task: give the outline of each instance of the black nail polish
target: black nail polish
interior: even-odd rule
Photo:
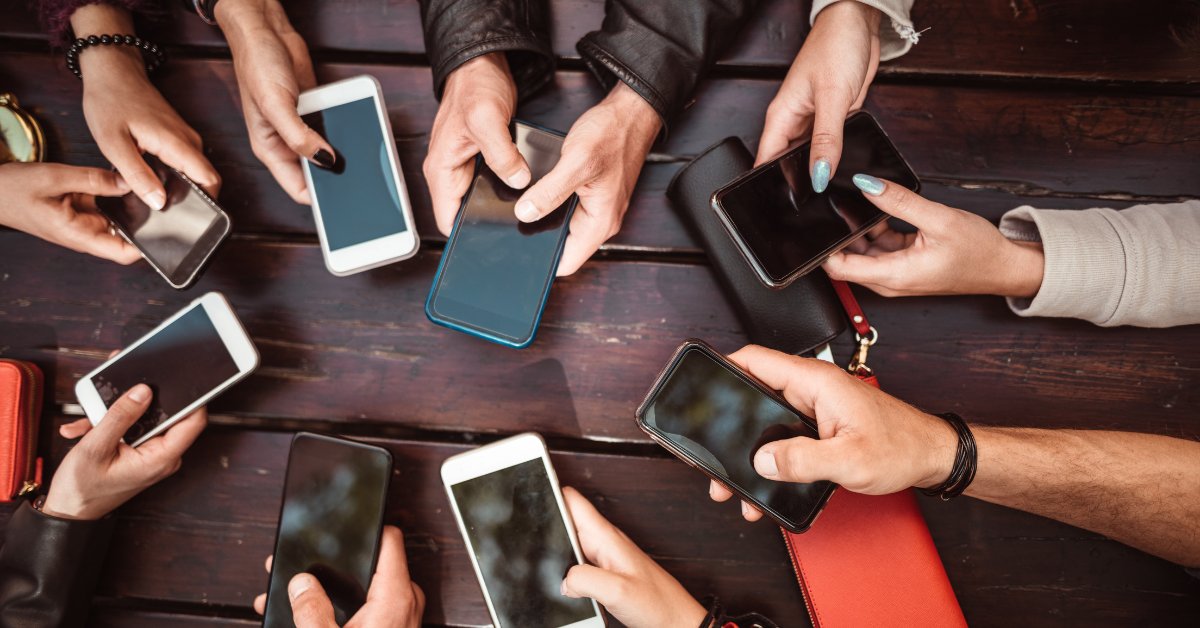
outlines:
[[[337,161],[334,155],[323,149],[318,149],[313,155],[311,159],[315,164],[324,169],[331,170],[336,166]]]

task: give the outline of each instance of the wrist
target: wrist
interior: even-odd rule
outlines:
[[[647,148],[662,128],[663,122],[657,111],[653,108],[647,100],[622,81],[618,81],[603,103],[615,108],[620,113],[620,117],[630,123],[625,127],[647,140]]]
[[[840,25],[860,24],[864,25],[874,34],[878,34],[882,14],[880,10],[857,0],[840,0],[820,11],[814,20],[813,24],[814,28],[820,20],[840,22]]]
[[[922,418],[928,427],[924,446],[926,454],[922,472],[919,481],[913,484],[916,488],[924,489],[933,487],[945,482],[953,471],[958,448],[958,435],[954,428],[941,418],[921,411]]]
[[[40,511],[46,515],[60,519],[71,520],[95,520],[100,518],[104,515],[94,516],[88,512],[84,506],[79,504],[71,504],[69,500],[64,500],[54,491],[52,486],[41,506]]]
[[[144,58],[140,50],[133,46],[101,45],[91,46],[79,53],[78,61],[85,88],[89,85],[104,85],[109,88],[115,83],[119,83],[130,78],[135,78],[148,81],[148,76]]]
[[[1005,281],[995,292],[1000,296],[1016,298],[1034,298],[1040,290],[1044,273],[1044,251],[1042,245],[1036,242],[1010,241],[1008,243],[1008,253],[1004,267],[1008,269],[1008,273],[1001,273]]]

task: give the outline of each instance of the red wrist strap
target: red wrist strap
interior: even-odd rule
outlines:
[[[871,327],[864,312],[859,304],[848,283],[844,281],[830,279],[835,291],[855,331],[862,337],[870,336]]]

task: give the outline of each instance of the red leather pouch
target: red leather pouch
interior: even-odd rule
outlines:
[[[36,456],[37,436],[43,395],[43,375],[36,365],[21,361],[0,359],[0,502],[10,502],[35,491],[41,486],[42,460]]]
[[[902,627],[957,628],[967,625],[912,490],[881,496],[862,495],[839,488],[830,498],[818,520],[802,535],[781,529],[814,628]],[[835,288],[858,335],[860,346],[849,370],[864,381],[878,387],[877,379],[865,363],[867,350],[877,337],[846,284],[835,281]]]

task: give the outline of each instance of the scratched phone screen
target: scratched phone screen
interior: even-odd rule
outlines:
[[[568,568],[578,563],[543,460],[537,458],[453,485],[451,490],[467,531],[470,548],[474,554],[486,586],[486,592],[493,605],[502,628],[558,628],[596,617],[590,599],[564,597],[559,590]]]
[[[205,395],[238,374],[238,367],[202,304],[195,304],[183,315],[94,376],[92,381],[104,405],[108,407],[138,382],[147,384],[154,393],[148,411],[125,433],[125,441],[131,444]]]

